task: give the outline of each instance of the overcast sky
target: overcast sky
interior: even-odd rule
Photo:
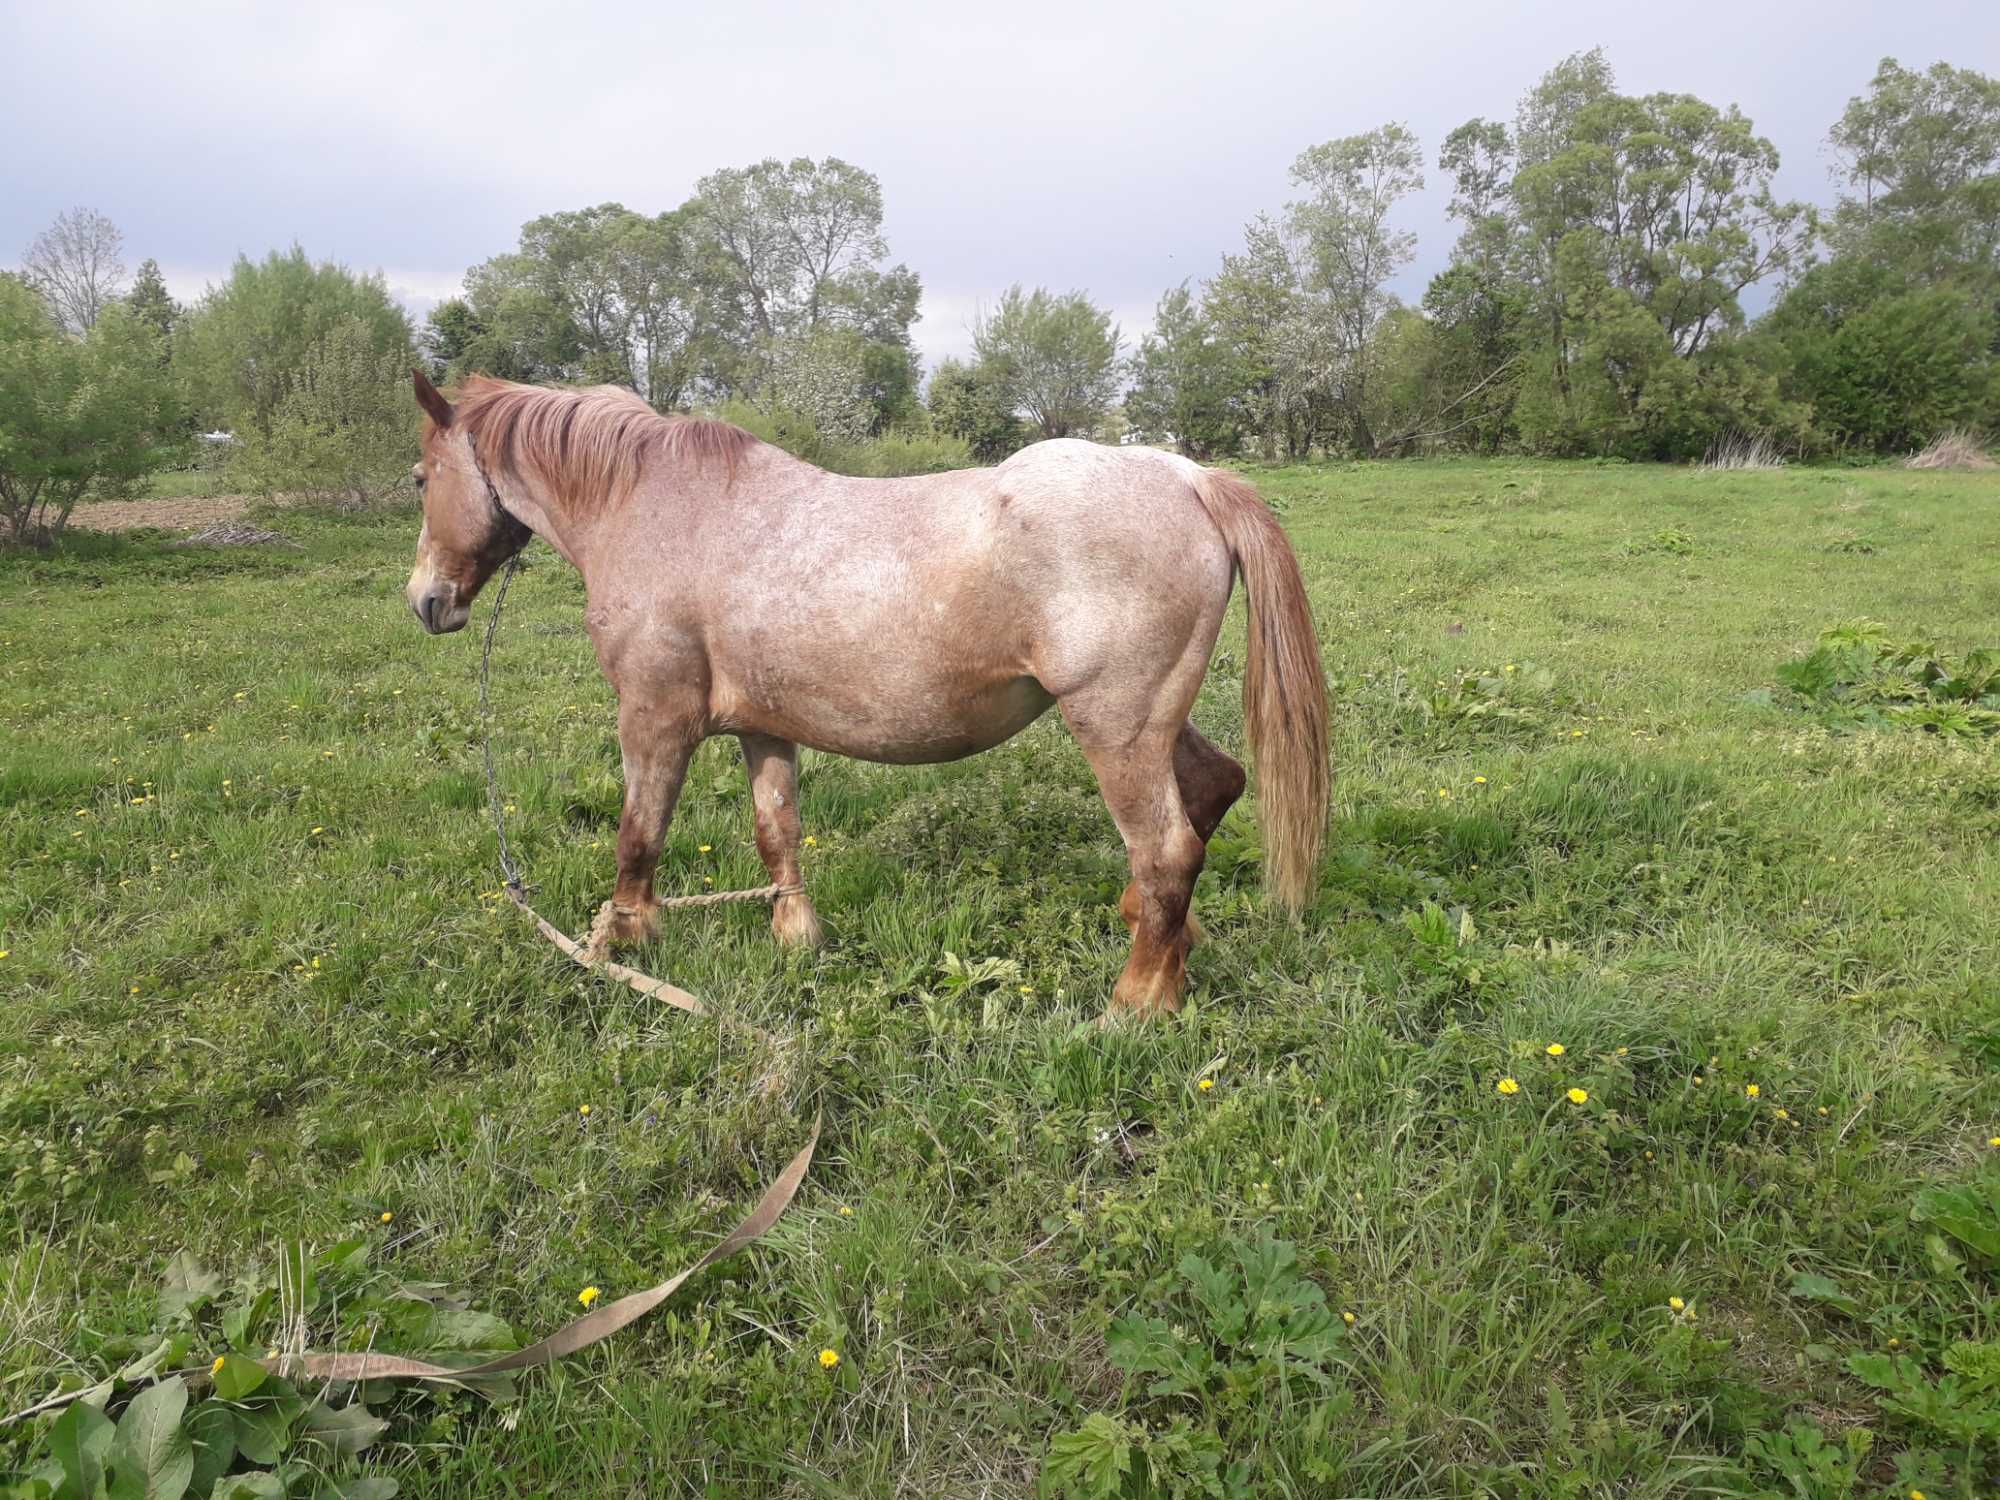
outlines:
[[[1742,107],[1782,151],[1784,191],[1827,201],[1826,128],[1884,55],[2000,71],[2000,4],[1992,0],[1685,0],[1679,5],[1382,3],[1015,3],[587,3],[216,4],[70,0],[0,2],[0,55],[9,60],[0,120],[0,263],[16,263],[35,234],[67,206],[92,205],[123,227],[129,264],[156,257],[176,295],[193,297],[236,256],[299,242],[313,255],[380,272],[416,314],[454,291],[465,268],[512,246],[523,220],[609,200],[652,213],[680,204],[703,173],[768,157],[837,155],[880,176],[892,256],[918,271],[926,289],[918,342],[929,360],[966,349],[975,310],[1011,282],[1086,289],[1137,340],[1166,286],[1211,274],[1253,215],[1286,201],[1286,167],[1304,146],[1397,120],[1417,132],[1430,165],[1428,190],[1402,214],[1420,244],[1400,289],[1415,298],[1453,239],[1435,152],[1446,131],[1474,115],[1509,118],[1521,93],[1566,53],[1603,44],[1625,91],[1675,90]]]

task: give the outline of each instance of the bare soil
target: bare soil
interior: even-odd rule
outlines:
[[[251,507],[253,496],[227,496],[109,501],[79,504],[68,522],[72,528],[103,532],[150,528],[178,531],[192,531],[214,523],[238,519]]]

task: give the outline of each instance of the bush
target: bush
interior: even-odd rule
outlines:
[[[61,331],[38,295],[16,277],[0,275],[0,508],[15,542],[49,544],[60,536],[76,503],[90,492],[114,491],[172,459],[181,409],[175,385],[162,360],[159,336],[121,303],[108,306],[85,336],[74,340]]]
[[[379,499],[403,485],[416,451],[417,411],[408,394],[406,363],[400,353],[379,353],[372,331],[361,319],[344,319],[308,348],[273,410],[267,430],[250,429],[231,468],[246,487],[268,493],[289,492],[361,505]]]
[[[810,419],[788,408],[766,411],[741,402],[730,402],[716,414],[798,458],[834,473],[864,477],[901,477],[971,467],[977,462],[970,446],[961,438],[921,425],[886,433],[879,438],[847,443],[824,435]]]

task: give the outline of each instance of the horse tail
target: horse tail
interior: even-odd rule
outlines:
[[[1259,819],[1265,843],[1265,881],[1280,905],[1295,914],[1303,909],[1314,885],[1324,841],[1330,795],[1329,706],[1318,640],[1301,571],[1294,552],[1278,522],[1250,484],[1231,472],[1202,468],[1193,486],[1232,554],[1244,582],[1249,618],[1247,663],[1243,687],[1246,730],[1258,784]]]

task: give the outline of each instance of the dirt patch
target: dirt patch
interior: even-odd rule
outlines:
[[[68,522],[72,528],[101,532],[116,532],[146,527],[166,530],[189,531],[220,522],[233,521],[245,514],[255,501],[253,497],[237,495],[207,497],[94,502],[78,505]]]

